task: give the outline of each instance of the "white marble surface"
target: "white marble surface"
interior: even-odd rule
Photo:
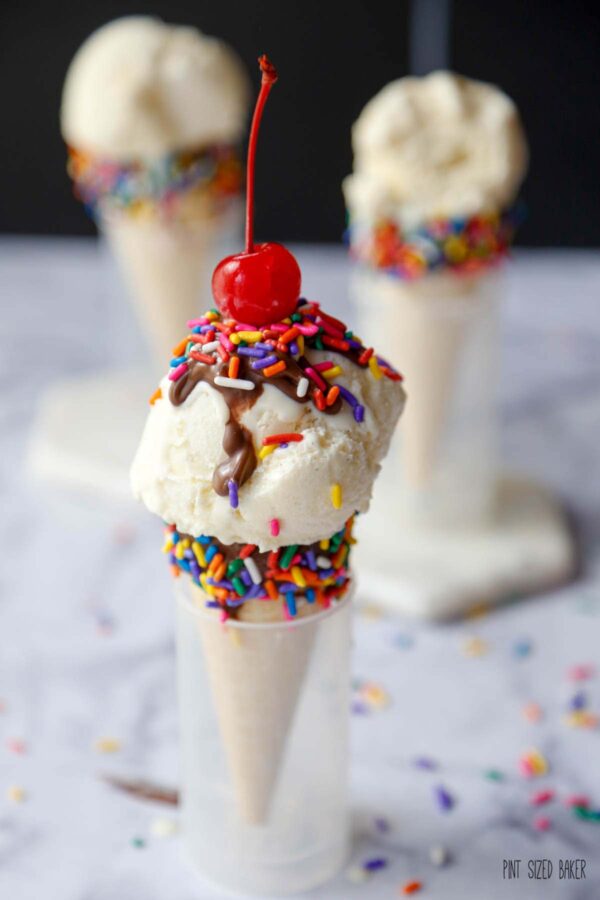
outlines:
[[[600,255],[596,253],[522,253],[513,265],[505,316],[502,398],[504,461],[547,481],[566,500],[580,531],[585,574],[577,584],[553,594],[507,607],[483,619],[444,626],[419,626],[390,617],[356,616],[354,677],[374,682],[389,693],[390,705],[353,716],[352,806],[356,832],[354,863],[379,855],[389,864],[361,885],[341,878],[309,896],[329,900],[396,897],[406,880],[422,880],[422,898],[493,900],[504,898],[591,900],[600,896],[600,823],[580,821],[561,802],[568,794],[583,793],[600,809],[600,731],[568,728],[562,717],[576,686],[566,678],[569,665],[600,662],[600,513],[600,352]],[[105,786],[97,774],[111,772],[176,784],[176,726],[173,654],[173,611],[168,573],[158,549],[161,526],[138,509],[50,493],[28,482],[22,460],[39,389],[57,376],[89,371],[106,359],[105,328],[109,283],[92,242],[1,240],[0,245],[0,311],[2,550],[0,576],[0,897],[14,900],[215,900],[224,895],[203,883],[187,863],[177,837],[158,838],[151,833],[156,818],[177,817],[172,809],[133,800]],[[301,251],[307,291],[340,309],[346,283],[341,251]],[[586,881],[528,881],[525,861],[519,882],[502,881],[503,858],[587,858]],[[550,774],[531,783],[518,773],[518,759],[527,747],[536,746],[549,758]],[[554,788],[559,798],[537,812],[528,802],[532,791],[541,787]],[[444,844],[454,856],[450,866],[436,870],[427,859],[430,847]],[[441,813],[432,793],[441,783],[457,800],[454,809]],[[123,749],[109,756],[94,751],[94,742],[102,736],[118,737]],[[600,676],[583,683],[591,709],[600,712]],[[521,708],[535,700],[545,713],[538,724],[525,721]],[[424,755],[438,761],[434,773],[415,768],[413,758]],[[551,830],[540,834],[532,823],[541,812],[551,819]],[[464,652],[473,637],[481,638],[484,655],[470,656]],[[23,787],[27,798],[20,805],[7,797],[11,786]],[[482,775],[489,767],[503,771],[505,780],[495,784]],[[377,817],[389,819],[391,829],[383,835],[374,824]],[[12,753],[15,738],[26,741],[25,753]],[[529,655],[518,656],[519,642],[531,642]]]

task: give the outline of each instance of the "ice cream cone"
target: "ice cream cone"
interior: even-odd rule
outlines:
[[[270,803],[284,759],[287,740],[301,692],[316,633],[316,625],[305,621],[299,625],[296,620],[285,629],[224,627],[207,615],[198,621],[204,656],[211,686],[213,700],[240,818],[247,824],[262,825],[268,820]],[[276,601],[248,601],[240,610],[240,620],[251,625],[265,625],[284,622],[283,599]],[[305,605],[297,617],[306,619],[321,608]],[[203,608],[208,598],[199,588],[192,586],[196,600]]]
[[[380,347],[382,354],[392,362],[401,359],[410,399],[399,425],[402,447],[403,473],[407,483],[416,488],[426,485],[435,467],[451,403],[461,357],[461,348],[472,322],[471,317],[465,314],[472,302],[481,302],[477,290],[480,277],[467,278],[444,275],[432,276],[427,279],[409,283],[383,276],[367,274],[357,279],[357,299],[363,298],[369,305],[361,323],[363,339]],[[377,296],[377,316],[373,316],[373,298]]]
[[[211,273],[218,259],[223,227],[219,220],[207,214],[199,214],[192,221],[175,218],[164,220],[148,220],[120,215],[104,221],[102,226],[118,262],[135,306],[138,318],[156,360],[161,366],[166,358],[172,355],[172,349],[181,340],[181,324],[195,317],[208,299],[203,293],[210,284]]]

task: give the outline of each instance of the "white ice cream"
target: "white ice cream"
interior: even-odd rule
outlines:
[[[70,66],[64,86],[61,115],[62,132],[67,143],[81,150],[118,160],[158,157],[170,152],[196,148],[215,142],[231,143],[240,139],[245,127],[249,98],[248,78],[239,59],[227,45],[190,27],[168,25],[156,18],[133,16],[115,20],[93,33],[78,50]]]
[[[431,218],[469,216],[480,212],[506,209],[514,199],[527,169],[528,153],[526,140],[516,107],[510,98],[495,86],[468,79],[449,72],[439,71],[422,78],[406,77],[390,83],[368,102],[353,127],[354,171],[344,182],[344,192],[353,223],[369,225],[383,218],[391,219],[410,229]]]
[[[149,509],[185,533],[215,535],[224,543],[245,542],[258,544],[261,550],[294,543],[310,543],[336,532],[355,511],[367,512],[373,484],[405,400],[401,384],[384,377],[377,380],[369,369],[363,369],[336,354],[308,351],[306,356],[313,361],[334,357],[344,371],[335,382],[347,387],[365,407],[364,423],[356,423],[346,403],[338,415],[324,415],[310,402],[300,404],[268,384],[254,406],[239,419],[253,434],[255,450],[261,447],[263,437],[275,433],[302,432],[303,440],[273,452],[258,464],[250,479],[240,488],[238,510],[231,509],[228,498],[217,496],[212,485],[213,470],[224,457],[222,442],[229,411],[221,394],[206,383],[198,383],[181,407],[173,406],[168,396],[171,383],[166,377],[161,385],[163,396],[151,409],[132,469],[133,492]],[[335,509],[331,500],[331,486],[341,484],[343,501],[340,509]],[[269,522],[275,518],[280,521],[280,535],[272,537]]]

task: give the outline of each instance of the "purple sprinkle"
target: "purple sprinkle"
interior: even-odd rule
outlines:
[[[171,552],[169,555],[169,561],[171,565],[178,565],[178,560],[174,553]]]
[[[229,498],[230,506],[234,509],[238,508],[239,503],[237,482],[233,479],[229,479],[227,487],[228,485]]]
[[[579,691],[572,697],[569,703],[569,708],[576,711],[585,709],[587,706],[587,698],[585,692]]]
[[[330,569],[320,569],[319,572],[319,576],[320,580],[324,580],[334,574],[334,569],[332,568],[328,568]]]
[[[239,576],[245,585],[249,587],[252,583],[251,577],[245,568],[239,572]]]
[[[295,341],[291,341],[288,346],[290,351],[292,355],[297,355],[299,352],[299,348],[296,342]]]
[[[455,801],[451,794],[442,786],[439,785],[434,788],[434,793],[439,808],[443,811],[449,811],[454,807]]]
[[[189,560],[195,559],[194,552],[190,549],[188,549],[184,551],[184,557]]]
[[[424,757],[418,757],[413,761],[413,765],[418,768],[430,771],[437,770],[437,765],[436,761],[431,758],[422,756]]]
[[[363,349],[363,345],[359,342],[353,339],[345,338],[346,341],[352,349]]]
[[[358,423],[362,423],[364,420],[365,409],[363,405],[357,404],[353,409],[353,414],[354,418]]]
[[[206,606],[210,608],[219,608],[220,604],[218,602],[210,600],[211,601],[206,601]]]
[[[343,398],[354,408],[358,404],[358,400],[356,398],[348,389],[341,385],[339,385],[340,393]]]
[[[197,580],[200,578],[201,570],[198,564],[195,560],[190,560],[190,567],[193,577]]]
[[[278,357],[275,355],[270,355],[263,359],[255,361],[251,363],[251,367],[256,370],[260,370],[265,368],[278,362]]]
[[[284,449],[288,448],[289,444],[285,442],[283,442],[278,445],[278,449]]]
[[[262,342],[256,342],[253,346],[254,348],[271,352],[273,349],[273,345]]]
[[[306,559],[309,567],[312,571],[317,571],[317,564],[315,554],[313,550],[307,550],[305,554]]]
[[[246,600],[256,598],[264,591],[261,585],[252,585],[252,587],[248,590],[243,599]]]
[[[374,820],[374,826],[377,831],[383,834],[390,832],[390,824],[386,818],[380,817],[376,817]]]
[[[242,598],[234,599],[228,599],[225,601],[226,605],[230,608],[236,608],[242,605],[246,600],[246,595]]]
[[[206,582],[210,585],[215,587],[229,590],[233,590],[233,586],[232,582],[226,579],[220,581],[216,581],[213,577],[208,577]]]
[[[385,868],[388,864],[388,860],[384,858],[380,857],[376,857],[371,859],[367,860],[363,863],[363,869],[367,871],[376,871]]]
[[[265,350],[256,347],[256,345],[252,347],[240,347],[237,349],[237,353],[242,356],[254,357],[261,359],[265,356]]]

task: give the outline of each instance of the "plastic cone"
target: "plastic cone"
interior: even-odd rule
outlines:
[[[214,618],[199,620],[199,629],[216,712],[240,818],[248,824],[261,825],[268,820],[270,804],[285,755],[286,744],[310,659],[317,627],[307,622],[298,627],[292,621],[288,628],[255,628],[241,629],[222,626]],[[242,621],[255,624],[284,623],[283,600],[275,601],[250,601],[241,608]],[[201,590],[195,588],[194,592],[202,607],[207,598]],[[304,617],[312,616],[313,606],[303,608]],[[321,612],[321,607],[314,607],[314,612]]]

